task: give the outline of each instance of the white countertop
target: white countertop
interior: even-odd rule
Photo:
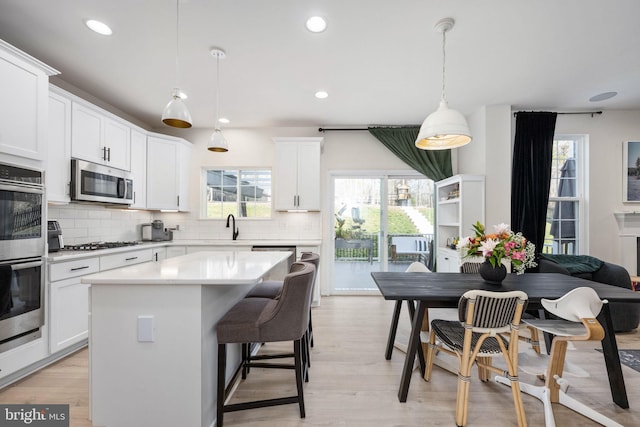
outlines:
[[[119,268],[82,277],[82,283],[95,285],[106,284],[147,284],[151,285],[168,284],[178,285],[183,284],[218,285],[255,284],[259,283],[264,275],[278,264],[290,256],[289,252],[282,251],[276,252],[226,251],[204,251],[163,260],[159,262],[150,262]]]
[[[213,239],[209,240],[204,239],[200,240],[179,240],[154,242],[150,241],[143,241],[137,245],[127,246],[116,248],[95,250],[91,251],[63,251],[48,253],[47,258],[50,263],[66,261],[116,253],[127,252],[142,249],[173,246],[225,246],[230,248],[237,247],[268,246],[274,247],[281,246],[307,246],[312,247],[321,245],[321,240],[237,240]]]

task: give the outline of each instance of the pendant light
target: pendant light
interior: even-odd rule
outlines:
[[[179,4],[180,0],[176,0],[176,86],[173,90],[171,96],[172,98],[163,110],[162,118],[162,122],[169,126],[180,128],[190,128],[192,125],[192,120],[191,115],[183,100],[183,95],[178,87],[179,77]]]
[[[415,143],[416,147],[425,150],[439,150],[460,147],[467,144],[471,141],[471,134],[466,120],[462,114],[455,110],[449,109],[445,96],[445,48],[446,32],[452,29],[455,21],[451,18],[443,18],[436,23],[434,27],[435,30],[442,33],[442,92],[439,107],[436,111],[432,113],[424,120]]]
[[[228,152],[228,143],[219,127],[220,122],[219,117],[219,94],[220,90],[219,75],[220,77],[219,65],[220,59],[224,59],[226,57],[226,53],[221,49],[217,48],[213,48],[210,52],[212,56],[216,58],[216,116],[215,127],[208,144],[207,149],[214,152]]]

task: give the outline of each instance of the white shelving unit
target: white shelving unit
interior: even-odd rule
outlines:
[[[473,233],[472,225],[479,221],[484,224],[485,220],[485,177],[478,175],[456,175],[436,183],[436,204],[437,202],[435,235],[436,241],[436,272],[458,272],[461,261],[458,252],[450,247],[455,240]]]

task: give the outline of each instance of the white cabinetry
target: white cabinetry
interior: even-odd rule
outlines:
[[[81,283],[82,277],[97,272],[139,263],[152,261],[152,249],[150,248],[60,262],[49,264],[49,297],[50,302],[49,315],[49,349],[52,354],[60,351],[88,337],[89,317],[89,291],[90,285]]]
[[[156,248],[152,248],[152,261],[157,262],[161,261],[167,258],[167,251],[165,247],[160,247]]]
[[[152,260],[152,249],[144,249],[124,252],[100,256],[100,271],[103,271],[116,268],[147,262]]]
[[[51,85],[49,95],[48,138],[48,153],[45,166],[46,173],[45,180],[47,191],[47,202],[55,202],[67,203],[70,201],[71,127],[71,101],[64,92]]]
[[[130,170],[130,145],[131,129],[127,124],[114,118],[110,117],[109,113],[91,105],[87,105],[74,101],[72,107],[72,157],[125,170]]]
[[[0,76],[2,76],[2,94],[0,101],[0,153],[26,158],[37,161],[44,160],[46,154],[48,97],[48,76],[58,74],[58,72],[5,42],[0,39]]]
[[[186,247],[186,253],[189,254],[198,252],[211,251],[251,251],[253,246],[249,244],[245,245],[233,245],[226,246],[224,245],[191,245]]]
[[[484,176],[472,175],[456,175],[436,183],[436,199],[437,203],[436,216],[436,272],[458,272],[461,260],[459,254],[450,248],[455,240],[473,233],[472,225],[479,221],[484,224],[485,212],[485,183]]]
[[[80,282],[83,275],[99,272],[99,257],[92,257],[83,259],[53,264],[49,265],[50,296],[49,323],[50,338],[49,342],[50,352],[55,353],[88,337],[88,292],[89,286]]]
[[[171,258],[184,255],[186,254],[186,247],[184,246],[167,246],[166,249],[166,258]]]
[[[320,157],[323,138],[273,138],[276,149],[276,157],[274,171],[274,203],[275,209],[280,211],[297,210],[319,211],[321,207],[320,180]]]
[[[131,170],[133,182],[133,202],[129,207],[133,209],[146,209],[146,190],[147,186],[146,182],[147,160],[147,137],[145,133],[136,129],[131,129]]]
[[[154,134],[147,137],[147,208],[157,210],[177,210],[184,211],[188,210],[188,180],[191,149],[183,139]]]

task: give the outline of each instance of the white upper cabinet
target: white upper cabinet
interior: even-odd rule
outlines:
[[[320,157],[323,138],[305,137],[288,137],[284,138],[273,138],[276,149],[276,157],[274,169],[274,206],[277,211],[293,211],[297,210],[316,211],[321,210],[320,177]]]
[[[0,153],[40,161],[45,160],[47,139],[48,83],[48,76],[58,74],[58,72],[1,40],[0,41],[0,76],[2,80],[2,94],[0,101]]]
[[[45,163],[45,168],[46,172],[45,177],[47,200],[49,202],[56,202],[69,203],[70,197],[71,121],[71,101],[68,97],[64,96],[64,92],[52,86],[49,95],[48,134],[48,154]]]
[[[131,133],[131,170],[133,182],[133,202],[129,207],[135,209],[146,209],[146,196],[147,154],[147,134],[141,131],[132,128]]]
[[[184,211],[188,210],[188,188],[189,166],[191,151],[189,143],[182,139],[156,134],[147,136],[147,209]]]
[[[130,147],[131,129],[126,123],[116,120],[97,107],[74,101],[72,107],[72,157],[125,170],[130,170]]]

